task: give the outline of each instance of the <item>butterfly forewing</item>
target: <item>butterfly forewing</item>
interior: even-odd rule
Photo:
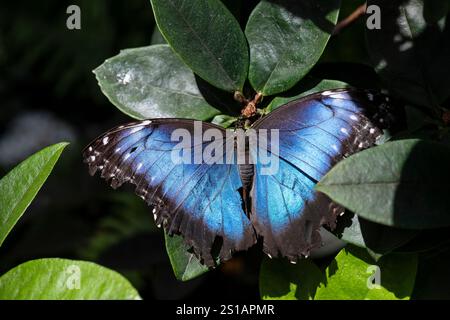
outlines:
[[[236,164],[208,164],[203,157],[199,163],[195,158],[202,156],[207,144],[195,137],[194,120],[168,119],[155,119],[130,124],[113,129],[98,138],[85,149],[84,156],[92,175],[99,169],[101,176],[109,181],[112,187],[117,187],[127,181],[136,185],[136,193],[144,199],[152,208],[156,223],[163,226],[169,234],[182,234],[186,242],[205,263],[212,266],[215,262],[211,252],[214,242],[221,242],[221,247],[218,258],[222,260],[230,259],[233,251],[246,249],[255,243],[255,236],[249,220],[242,208],[242,201],[239,191],[242,185]],[[172,133],[182,128],[185,133],[190,133],[190,148],[180,147],[178,139],[173,139]],[[178,163],[173,159],[173,152],[182,149],[189,154],[189,161]],[[202,123],[201,136],[208,129],[224,130],[210,124]],[[225,147],[223,153],[215,156],[227,156]]]

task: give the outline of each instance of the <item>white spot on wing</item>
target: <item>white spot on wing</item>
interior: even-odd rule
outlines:
[[[141,125],[136,127],[135,127],[130,130],[130,134],[132,134],[139,131],[143,129],[143,126]]]
[[[345,128],[341,128],[340,131],[345,134],[348,135],[348,130]]]
[[[355,115],[351,115],[350,118],[352,120],[357,121],[358,119],[359,118]]]
[[[104,137],[102,141],[104,146],[105,145],[109,142],[109,137],[107,136],[105,137]]]
[[[345,93],[339,92],[337,93],[335,93],[331,95],[332,98],[339,99],[347,99],[348,97]]]

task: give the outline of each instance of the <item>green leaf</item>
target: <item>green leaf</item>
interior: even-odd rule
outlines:
[[[159,30],[157,26],[156,25],[152,34],[151,40],[151,44],[154,45],[162,44],[166,44],[166,42],[164,38]]]
[[[203,265],[196,257],[193,253],[189,252],[189,248],[183,241],[182,237],[177,235],[170,236],[165,233],[166,248],[174,273],[177,279],[182,281],[186,281],[191,280],[209,271],[209,268]]]
[[[237,21],[220,0],[151,0],[156,21],[160,31],[173,49],[194,72],[214,86],[227,91],[242,91],[247,76],[248,64],[248,49],[245,37]]]
[[[140,298],[138,293],[126,279],[116,272],[101,266],[88,262],[60,259],[40,259],[24,263],[4,274],[0,279],[0,300],[118,300],[124,299],[131,300],[136,300]]]
[[[368,249],[375,253],[383,255],[388,253],[405,244],[414,238],[419,232],[415,230],[404,229],[389,227],[371,222],[353,214],[352,218],[348,213],[338,220],[338,224],[334,232],[339,235],[340,239],[348,243],[364,248]]]
[[[311,259],[300,259],[296,265],[291,264],[284,260],[278,259],[270,259],[266,257],[262,263],[260,273],[260,294],[262,299],[271,300],[311,300],[314,296],[319,283],[323,280],[323,276],[320,270]]]
[[[48,147],[31,156],[16,167],[0,180],[0,247],[6,237],[30,204],[48,177],[61,154],[63,150],[69,143],[60,143]]]
[[[450,82],[450,59],[447,59],[450,55],[450,29],[447,24],[449,20],[445,18],[446,10],[442,8],[438,8],[440,4],[446,6],[441,0],[434,1],[414,0],[399,1],[369,0],[368,6],[375,5],[379,6],[381,11],[381,29],[372,29],[366,28],[366,35],[368,46],[368,51],[375,66],[376,70],[385,81],[393,93],[413,103],[425,106],[435,106],[449,97],[448,83]],[[428,21],[430,13],[435,11],[439,10],[440,20],[436,22]],[[432,20],[436,20],[436,14],[432,13]]]
[[[239,119],[236,117],[234,117],[226,115],[218,115],[211,121],[214,125],[215,124],[219,125],[225,128],[227,128],[237,121]]]
[[[358,153],[340,162],[316,185],[316,189],[326,194],[334,200],[358,215],[370,221],[394,227],[410,229],[419,229],[445,227],[450,225],[450,201],[448,201],[448,191],[450,187],[450,148],[445,145],[429,141],[411,139],[391,142]]]
[[[295,92],[300,92],[302,93],[291,96],[285,97],[275,97],[270,103],[266,109],[269,113],[280,106],[301,98],[308,95],[316,93],[321,91],[341,88],[345,88],[350,87],[347,83],[341,81],[324,79],[316,83],[311,81],[306,82],[308,83],[303,84],[298,88],[296,88]],[[310,84],[315,83],[312,85]]]
[[[250,46],[250,56],[249,79],[254,89],[266,96],[276,94],[287,90],[293,86],[306,75],[309,70],[315,65],[325,48],[338,16],[340,4],[340,0],[307,0],[303,1],[293,0],[277,0],[273,1],[263,0],[256,7],[250,16],[245,32]]]
[[[315,300],[333,300],[337,299],[342,300],[382,300],[409,299],[413,290],[417,269],[417,254],[392,254],[385,256],[376,262],[372,259],[364,249],[348,246],[340,252],[326,270],[326,283],[321,285],[317,290]],[[377,274],[380,276],[379,283],[376,282]]]
[[[168,45],[155,45],[147,47],[123,50],[119,55],[109,59],[94,71],[102,91],[114,105],[126,114],[136,119],[159,118],[191,118],[201,120],[207,120],[220,112],[209,105],[202,96],[197,86],[194,75],[176,56]]]

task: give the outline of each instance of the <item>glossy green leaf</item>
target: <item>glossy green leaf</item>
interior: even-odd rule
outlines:
[[[194,75],[179,59],[173,52],[168,45],[157,45],[140,48],[123,50],[119,55],[109,59],[94,71],[102,91],[114,105],[126,114],[136,119],[159,118],[169,118],[173,117],[206,120],[219,113],[216,109],[209,105],[202,96],[197,86]]]
[[[450,29],[447,24],[449,20],[445,9],[438,6],[449,6],[441,1],[408,0],[402,2],[386,0],[369,0],[367,6],[376,5],[380,7],[381,15],[381,29],[366,29],[368,51],[377,71],[385,81],[393,93],[413,103],[428,106],[434,106],[445,100],[450,94],[448,87],[450,80],[450,40]]]
[[[445,227],[450,225],[450,201],[448,201],[448,190],[450,190],[450,148],[445,145],[429,141],[412,139],[390,142],[358,153],[338,163],[317,185],[316,189],[330,196],[333,200],[354,212],[358,215],[370,221],[400,228],[417,229]]]
[[[182,237],[177,235],[169,236],[165,232],[165,237],[166,249],[175,275],[177,279],[183,281],[187,281],[195,278],[210,270],[209,268],[202,264],[199,260],[193,253],[189,252],[189,248],[183,241]]]
[[[165,39],[186,64],[197,74],[212,85],[227,91],[241,91],[247,76],[248,64],[248,49],[246,40],[237,21],[220,0],[151,0],[156,22]]]
[[[273,99],[266,109],[268,112],[272,111],[280,106],[292,101],[296,100],[308,95],[316,93],[321,91],[328,90],[351,87],[346,83],[341,81],[324,79],[316,83],[311,87],[310,83],[304,84],[298,88],[295,88],[297,92],[301,92],[301,93],[291,96],[284,97],[280,96]]]
[[[292,0],[279,0],[273,1],[263,0],[256,7],[250,16],[245,32],[250,46],[250,56],[249,79],[254,89],[264,95],[273,95],[287,90],[296,84],[316,63],[323,52],[337,20],[340,4],[340,0],[308,0],[304,1]]]
[[[417,230],[402,229],[390,227],[375,223],[369,221],[356,215],[347,213],[347,214],[339,218],[337,227],[334,231],[339,237],[341,240],[359,247],[366,248],[375,253],[383,255],[388,253],[400,247],[410,241],[418,234]]]
[[[317,289],[315,300],[382,300],[409,299],[413,290],[417,269],[417,255],[413,254],[392,254],[385,256],[376,262],[371,258],[365,250],[360,248],[349,246],[341,251],[332,262],[326,270],[326,282]]]
[[[16,167],[0,180],[0,246],[6,237],[30,204],[48,177],[61,154],[63,150],[69,143],[60,143],[48,147],[31,156]]]
[[[261,266],[259,283],[260,287],[260,294],[262,299],[271,300],[311,300],[315,295],[316,290],[323,278],[321,271],[314,263],[311,259],[302,259],[295,266],[284,260],[278,259],[270,259],[266,257],[263,261]]]
[[[136,300],[141,298],[138,293],[126,279],[116,272],[101,266],[88,262],[60,259],[40,259],[21,264],[0,277],[0,300],[125,300]]]

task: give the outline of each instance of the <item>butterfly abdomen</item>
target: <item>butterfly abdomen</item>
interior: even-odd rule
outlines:
[[[254,165],[252,164],[240,164],[238,167],[241,180],[242,180],[243,188],[249,188],[252,184],[254,172]]]

